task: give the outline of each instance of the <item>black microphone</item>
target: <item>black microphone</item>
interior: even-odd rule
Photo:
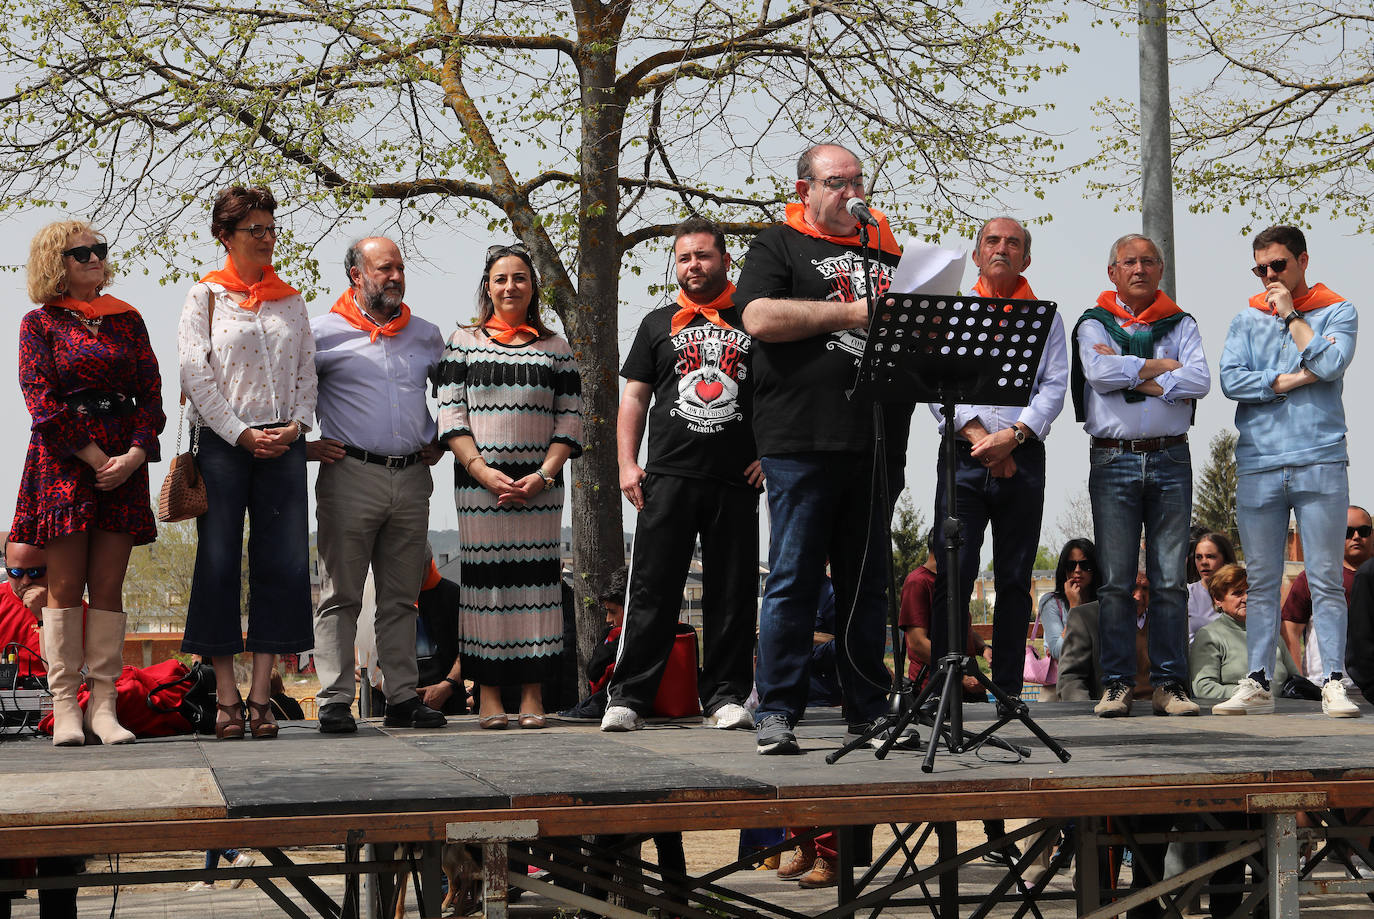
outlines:
[[[845,207],[847,212],[861,224],[876,227],[880,225],[862,198],[851,198],[846,203]]]

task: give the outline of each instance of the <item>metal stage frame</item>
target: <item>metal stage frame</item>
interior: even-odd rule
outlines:
[[[1037,703],[1037,718],[1075,754],[1068,765],[1039,750],[1022,763],[988,760],[986,750],[941,757],[934,775],[920,772],[920,753],[894,754],[882,762],[860,751],[829,767],[823,755],[842,744],[846,728],[834,711],[813,710],[797,731],[806,756],[759,757],[751,734],[676,724],[620,735],[599,734],[595,725],[563,726],[540,732],[482,732],[463,718],[444,731],[383,731],[373,723],[352,737],[320,736],[312,724],[288,724],[272,743],[182,737],[109,748],[54,749],[44,740],[0,741],[0,858],[252,847],[267,855],[268,865],[0,881],[0,889],[243,878],[261,887],[293,919],[307,919],[277,883],[284,880],[324,919],[344,919],[391,906],[399,872],[413,877],[424,917],[437,915],[442,845],[461,842],[482,849],[486,916],[505,919],[512,888],[538,893],[565,907],[622,919],[657,912],[686,919],[803,919],[782,897],[758,897],[731,887],[729,881],[786,844],[700,875],[676,875],[638,857],[637,841],[655,832],[780,826],[837,828],[840,878],[834,906],[814,915],[828,919],[900,908],[924,915],[981,917],[1000,907],[1011,915],[1040,917],[1051,907],[1098,919],[1160,897],[1164,916],[1176,916],[1198,892],[1239,894],[1246,911],[1264,901],[1271,917],[1296,917],[1300,905],[1327,894],[1374,894],[1374,881],[1360,878],[1360,864],[1373,865],[1367,815],[1374,806],[1374,719],[1327,720],[1310,704],[1280,702],[1280,715],[1243,718],[1092,718],[1087,704]],[[1200,862],[1162,881],[1153,867],[1165,841],[1210,845]],[[960,846],[956,822],[999,818],[1031,821],[996,839]],[[340,863],[296,864],[289,848],[342,845]],[[868,858],[859,827],[890,825],[894,842]],[[1026,855],[993,876],[980,858],[1011,843]],[[1132,852],[1136,888],[1110,886],[1119,852]],[[1208,886],[1216,870],[1241,862],[1252,880]],[[341,874],[348,878],[342,898],[327,895],[311,878]],[[619,851],[591,843],[592,834],[624,834],[630,848]],[[508,862],[544,869],[542,878],[508,868]],[[1337,865],[1348,880],[1315,873]],[[1175,815],[1182,829],[1169,829],[1159,815]],[[976,884],[965,868],[980,862]]]

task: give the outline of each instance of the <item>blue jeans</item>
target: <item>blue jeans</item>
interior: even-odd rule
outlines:
[[[762,457],[770,518],[769,572],[760,614],[758,659],[755,681],[760,701],[757,717],[782,713],[792,725],[800,719],[807,702],[814,623],[827,561],[830,565],[836,600],[836,657],[845,715],[853,723],[872,720],[885,712],[890,680],[885,664],[886,571],[884,554],[890,552],[887,509],[877,506],[872,487],[872,456],[862,452],[812,452]]]
[[[958,597],[967,632],[970,596],[981,567],[980,561],[985,529],[991,524],[993,543],[993,572],[997,600],[993,617],[992,680],[1004,692],[1012,696],[1022,693],[1027,630],[1030,620],[1032,570],[1039,540],[1045,489],[1045,446],[1039,441],[1030,442],[1011,453],[1018,467],[1012,478],[994,478],[971,454],[972,445],[965,441],[957,443],[956,480],[956,508],[965,536],[959,559]],[[938,560],[931,615],[932,661],[938,661],[949,649],[946,602],[948,581],[945,571],[945,549],[941,523],[946,515],[944,454],[942,450],[937,465],[934,551]]]
[[[308,519],[304,441],[297,441],[280,457],[259,460],[242,448],[228,443],[206,428],[201,430],[197,462],[206,485],[208,509],[197,521],[197,550],[182,651],[207,656],[229,655],[243,652],[286,653],[308,650],[314,646],[309,578]],[[246,642],[241,626],[241,576],[243,529],[246,512],[250,526],[248,542],[248,625]]]
[[[1290,508],[1296,517],[1312,600],[1312,620],[1324,673],[1308,675],[1318,682],[1331,673],[1344,673],[1347,615],[1342,573],[1345,528],[1349,501],[1346,463],[1326,463],[1241,474],[1237,477],[1237,523],[1246,558],[1249,587],[1246,623],[1248,670],[1272,676],[1280,616],[1280,597]]]
[[[1188,637],[1186,569],[1192,500],[1191,459],[1187,443],[1147,453],[1133,453],[1114,448],[1090,448],[1089,492],[1093,513],[1100,582],[1098,589],[1103,684],[1115,681],[1135,686],[1136,606],[1132,594],[1139,565],[1140,536],[1144,528],[1146,556],[1145,571],[1149,583],[1148,648],[1153,686],[1170,680],[1186,690],[1190,686],[1187,656]]]

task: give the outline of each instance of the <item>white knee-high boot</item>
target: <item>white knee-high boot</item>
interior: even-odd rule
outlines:
[[[126,619],[126,613],[90,608],[87,615],[85,654],[88,671],[87,682],[90,693],[84,720],[85,727],[97,736],[105,744],[129,743],[135,740],[135,735],[119,724],[116,713],[116,695],[115,682],[122,671],[123,661],[122,657]]]
[[[53,745],[58,746],[82,745],[84,741],[82,714],[78,701],[83,655],[84,614],[81,606],[67,608],[43,608],[42,641],[43,651],[48,663],[48,683],[53,702]]]

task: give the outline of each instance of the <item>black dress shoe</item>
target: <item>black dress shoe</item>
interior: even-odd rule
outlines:
[[[319,708],[319,730],[323,733],[355,733],[357,729],[356,721],[350,712],[350,704],[339,702],[325,704]]]
[[[406,701],[395,705],[387,703],[384,724],[388,727],[423,728],[436,728],[445,726],[447,722],[443,714],[427,706],[416,696]]]

